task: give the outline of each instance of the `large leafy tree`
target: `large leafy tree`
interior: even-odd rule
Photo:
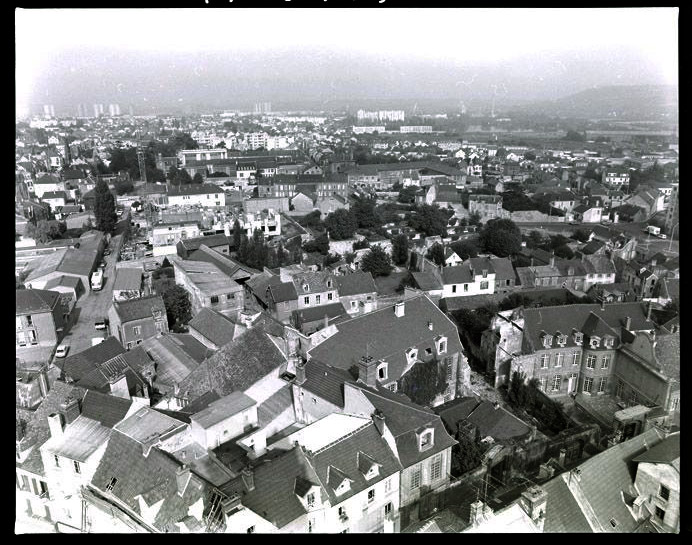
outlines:
[[[403,234],[399,234],[392,239],[392,257],[394,264],[399,265],[405,265],[408,259],[409,247],[409,241],[407,235]]]
[[[483,248],[488,252],[500,257],[506,257],[518,253],[521,248],[521,231],[513,221],[506,219],[495,219],[487,222],[481,231],[479,240]]]
[[[163,296],[164,304],[166,308],[169,324],[178,325],[186,324],[192,318],[191,309],[191,302],[189,293],[181,286],[177,285],[167,290]]]
[[[96,229],[106,233],[112,233],[117,221],[117,217],[115,209],[115,199],[109,188],[107,183],[103,180],[99,180],[94,190],[94,213],[96,221]]]
[[[203,184],[204,182],[204,178],[201,173],[197,172],[192,179],[192,183],[197,184]]]
[[[436,243],[431,246],[426,255],[427,258],[432,261],[439,266],[443,266],[445,261],[445,255],[444,248],[440,243]]]
[[[376,199],[364,198],[362,199],[357,199],[352,208],[351,211],[355,218],[359,228],[371,228],[380,227],[382,223],[375,209],[376,205]]]
[[[25,234],[29,237],[34,239],[38,243],[43,244],[55,239],[59,239],[66,229],[66,224],[53,220],[42,220],[37,221],[35,224],[32,222],[28,222],[25,229]]]
[[[451,471],[455,476],[459,476],[478,468],[482,462],[484,450],[479,440],[475,438],[469,437],[466,433],[460,432],[456,436],[458,443],[452,447]]]
[[[331,213],[326,217],[324,222],[329,232],[330,237],[335,240],[342,240],[352,238],[358,226],[355,216],[349,211],[345,209],[340,209]]]
[[[433,236],[437,235],[442,236],[446,236],[448,219],[450,215],[449,211],[444,210],[435,205],[420,204],[410,215],[408,219],[410,227],[417,231],[424,233],[427,236]]]
[[[326,234],[320,235],[312,240],[305,242],[302,246],[306,253],[311,253],[316,252],[326,256],[329,252],[329,239]]]
[[[392,269],[391,259],[389,255],[380,245],[373,245],[363,258],[361,265],[362,271],[371,273],[375,277],[389,275]]]
[[[474,241],[470,240],[460,240],[455,242],[450,245],[451,249],[463,260],[473,257],[477,257],[478,253],[478,246]]]

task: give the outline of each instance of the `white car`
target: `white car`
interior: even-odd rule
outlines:
[[[105,341],[106,339],[102,337],[93,337],[91,340],[91,345],[94,346],[95,346]]]
[[[55,356],[59,358],[63,358],[66,357],[67,353],[69,352],[70,346],[66,344],[62,344],[57,347],[56,351]]]

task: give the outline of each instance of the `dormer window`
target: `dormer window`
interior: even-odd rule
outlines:
[[[582,344],[583,340],[583,333],[576,331],[575,331],[573,335],[575,344],[580,345]]]
[[[434,429],[427,429],[419,435],[419,450],[424,451],[432,447],[434,443]]]
[[[329,280],[327,282],[327,288],[331,288],[332,286],[332,282],[333,281]]]
[[[308,292],[309,290],[309,285],[307,284],[303,284],[303,290],[304,292]]]
[[[544,332],[542,336],[542,340],[543,346],[547,348],[552,346],[553,338],[553,336],[548,334]]]
[[[447,350],[447,338],[445,337],[439,337],[437,340],[437,348],[438,354],[442,354],[446,352]]]
[[[567,341],[567,337],[559,332],[558,332],[556,336],[558,345],[563,346],[565,345]]]
[[[416,348],[410,348],[406,351],[406,355],[409,363],[412,363],[417,359],[418,351]]]
[[[614,344],[614,338],[612,337],[608,337],[604,338],[604,346],[607,348],[613,348]]]
[[[313,508],[315,504],[315,493],[311,492],[306,495],[306,503],[308,508]]]
[[[590,347],[592,348],[596,348],[600,347],[600,343],[601,341],[599,337],[591,337],[590,340]]]
[[[388,363],[384,362],[379,365],[378,364],[377,372],[377,376],[379,380],[384,380],[388,378]]]

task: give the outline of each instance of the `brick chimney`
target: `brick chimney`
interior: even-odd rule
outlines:
[[[61,414],[57,413],[53,413],[48,416],[48,421],[51,437],[54,438],[62,437],[64,429],[63,418]]]
[[[433,331],[434,326],[432,321],[428,321],[427,324],[428,329],[431,331]]]
[[[651,321],[651,314],[653,306],[652,302],[649,301],[647,307],[647,318],[646,316],[647,321]]]
[[[60,405],[60,412],[63,416],[65,423],[68,424],[75,420],[81,413],[79,401],[76,397],[69,396],[63,400]]]
[[[396,317],[403,317],[405,314],[405,304],[402,300],[394,305],[394,310]]]
[[[384,435],[385,415],[378,409],[373,413],[372,417],[374,424],[380,435]]]
[[[242,479],[244,484],[248,491],[252,491],[255,487],[254,480],[254,471],[249,466],[242,469],[241,474]]]
[[[534,485],[523,492],[520,498],[520,505],[536,525],[542,530],[544,522],[547,502],[547,494],[543,488]]]
[[[371,356],[363,356],[357,365],[359,373],[358,380],[368,386],[372,387],[376,387],[377,377],[377,361]]]
[[[183,496],[189,482],[191,478],[191,472],[189,466],[186,464],[184,464],[176,470],[176,474],[177,492],[179,496]]]
[[[625,328],[626,330],[631,331],[631,317],[629,316],[626,317]]]
[[[479,524],[483,521],[484,509],[484,504],[481,500],[477,500],[470,505],[470,516],[469,523],[476,527]]]
[[[295,373],[296,373],[295,384],[301,385],[305,382],[306,378],[306,370],[305,372],[306,363],[301,360],[298,362],[296,362]]]

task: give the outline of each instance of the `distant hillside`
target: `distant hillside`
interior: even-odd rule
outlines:
[[[595,87],[557,100],[534,102],[518,107],[522,112],[529,113],[534,112],[552,116],[589,119],[600,118],[610,118],[614,120],[662,120],[662,117],[670,119],[677,119],[678,109],[677,86],[653,85],[631,86],[614,86]]]

